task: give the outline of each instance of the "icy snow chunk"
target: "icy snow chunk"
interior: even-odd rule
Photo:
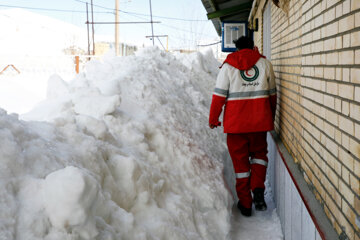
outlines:
[[[57,98],[62,97],[68,94],[69,92],[67,85],[67,84],[59,75],[55,74],[51,76],[48,81],[47,96],[48,99],[53,99]]]
[[[136,160],[132,158],[119,155],[114,155],[110,160],[109,158],[110,170],[118,187],[122,194],[120,199],[121,205],[125,207],[125,209],[130,209],[132,206],[136,197],[137,192],[136,191],[135,181],[141,174],[140,168]]]
[[[81,127],[84,132],[87,133],[91,134],[97,138],[98,139],[105,139],[108,129],[105,123],[102,121],[92,117],[83,115],[78,115],[80,116],[76,116],[76,120],[77,124]]]
[[[70,229],[78,233],[83,239],[93,239],[98,233],[95,224],[94,216],[97,197],[99,190],[99,186],[97,182],[87,171],[72,166],[50,173],[45,179],[44,190],[44,197],[46,213],[48,214],[51,224],[58,229]]]
[[[0,109],[0,115],[6,115],[7,113],[7,111],[1,108]]]
[[[103,95],[112,96],[110,95],[120,94],[121,90],[120,91],[119,81],[117,80],[110,80],[108,81],[96,82],[95,85],[100,91]]]
[[[78,97],[74,99],[74,110],[77,114],[81,114],[91,116],[96,118],[100,118],[108,114],[109,114],[113,113],[120,104],[120,96],[116,95],[112,96],[103,96],[100,95],[96,96],[92,96],[88,97],[86,96]]]
[[[51,121],[57,118],[67,118],[71,119],[72,109],[73,104],[72,103],[70,98],[68,97],[64,97],[62,98],[50,99],[46,101],[40,102],[32,111],[25,114],[21,115],[21,119],[24,120],[28,121],[32,120],[45,121]]]
[[[16,228],[16,221],[15,217],[18,206],[18,201],[16,201],[15,194],[16,188],[12,181],[7,180],[5,181],[0,181],[0,200],[1,198],[0,205],[0,239],[15,239],[16,233],[15,234]]]
[[[17,195],[19,202],[19,206],[18,208],[19,212],[17,220],[18,224],[17,228],[17,232],[16,239],[41,239],[46,236],[48,231],[50,227],[50,223],[48,218],[45,213],[43,205],[42,190],[43,188],[44,180],[30,177],[26,177],[19,183],[20,190]]]

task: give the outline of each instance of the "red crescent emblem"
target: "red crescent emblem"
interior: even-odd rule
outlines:
[[[246,70],[245,73],[248,77],[251,77],[251,75],[249,75],[248,71],[250,70]]]

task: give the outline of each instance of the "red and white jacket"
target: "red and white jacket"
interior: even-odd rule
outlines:
[[[224,130],[225,133],[240,133],[269,131],[274,129],[274,120],[276,108],[276,84],[272,64],[259,53],[257,49],[244,49],[228,55],[222,66],[217,78],[216,87],[213,94],[210,110],[209,123],[218,126],[222,125],[218,120],[222,110],[223,105],[225,105],[223,120]]]

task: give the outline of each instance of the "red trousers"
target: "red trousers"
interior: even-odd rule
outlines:
[[[251,190],[258,188],[265,188],[264,184],[266,176],[266,170],[268,162],[267,153],[267,142],[266,140],[267,132],[256,132],[252,133],[227,134],[227,143],[229,152],[232,159],[236,177],[236,190],[240,203],[247,208],[251,208],[252,202]]]

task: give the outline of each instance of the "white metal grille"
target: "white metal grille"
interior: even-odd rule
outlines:
[[[224,26],[225,39],[224,43],[224,47],[227,48],[235,48],[235,44],[232,42],[242,36],[245,36],[246,32],[245,31],[245,24],[243,23],[225,23]]]

